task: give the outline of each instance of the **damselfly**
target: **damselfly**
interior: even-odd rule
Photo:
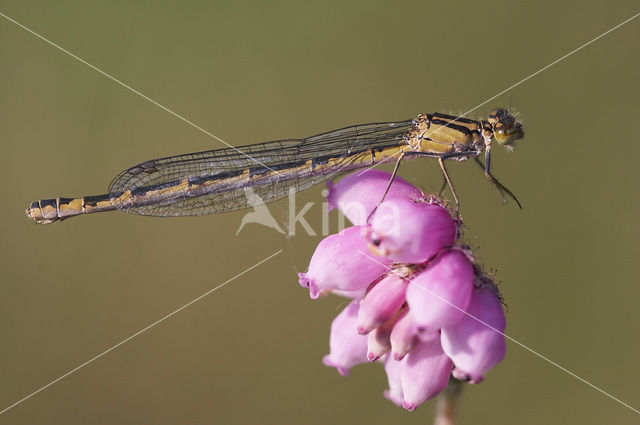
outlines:
[[[290,192],[303,190],[341,172],[395,161],[394,177],[402,160],[417,157],[436,157],[457,206],[459,202],[445,166],[444,160],[462,161],[472,157],[483,167],[485,176],[520,206],[515,196],[490,173],[490,153],[493,140],[506,147],[523,137],[522,125],[515,116],[505,109],[495,109],[485,122],[438,113],[422,114],[413,120],[355,125],[305,138],[274,141],[252,145],[199,152],[149,160],[129,168],[117,175],[110,184],[108,194],[78,198],[58,198],[35,201],[25,212],[38,223],[44,224],[83,214],[114,210],[122,210],[129,213],[154,216],[191,216],[225,212],[253,206],[248,200],[245,189],[250,187],[264,204],[287,196]],[[484,165],[478,158],[484,150],[485,156]]]

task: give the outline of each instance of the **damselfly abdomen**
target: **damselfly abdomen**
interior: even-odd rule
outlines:
[[[485,152],[484,172],[487,178],[519,204],[515,196],[492,176],[490,169],[490,152],[493,139],[503,145],[509,145],[523,137],[522,126],[516,117],[504,109],[495,109],[485,122],[438,113],[422,114],[413,120],[355,125],[306,138],[275,141],[233,148],[220,149],[149,160],[129,168],[117,175],[110,184],[108,194],[78,198],[45,199],[33,202],[25,213],[37,222],[44,224],[83,214],[114,210],[122,210],[130,213],[154,216],[190,216],[226,212],[256,205],[248,202],[245,189],[250,187],[257,198],[266,203],[285,197],[292,191],[301,191],[341,172],[395,161],[397,166],[402,159],[424,156],[437,158],[457,204],[458,200],[445,168],[444,160],[465,160],[472,157],[479,163],[478,156]]]

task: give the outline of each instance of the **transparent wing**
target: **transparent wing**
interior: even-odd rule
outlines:
[[[176,201],[153,204],[137,207],[123,208],[122,210],[134,214],[165,217],[172,216],[194,216],[226,212],[255,206],[271,202],[288,196],[291,187],[296,192],[310,187],[325,180],[328,176],[322,175],[302,179],[268,183],[263,185],[239,188],[221,192],[208,194]]]
[[[287,196],[291,189],[295,192],[306,189],[346,169],[362,155],[366,154],[372,149],[405,144],[403,136],[412,125],[411,120],[398,122],[377,123],[352,126],[303,139],[282,140],[252,145],[186,154],[150,160],[131,167],[117,175],[110,184],[109,190],[114,206],[118,209],[137,214],[159,216],[173,216],[200,215],[230,211],[270,202]],[[189,196],[186,190],[177,193],[167,200],[158,195],[158,200],[138,207],[117,202],[118,195],[128,190],[160,189],[165,186],[175,192],[175,183],[186,178],[192,179],[207,178],[219,178],[215,191],[197,196]],[[286,178],[266,171],[286,171],[291,164],[325,157],[340,158],[332,169],[324,169],[316,175],[288,172]],[[255,176],[265,174],[263,178],[253,178],[251,182],[251,195],[248,200],[246,189],[226,180],[225,176],[235,175],[247,169]]]

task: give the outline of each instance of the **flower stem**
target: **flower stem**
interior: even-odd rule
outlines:
[[[455,416],[459,398],[462,391],[462,382],[453,378],[450,378],[448,385],[442,393],[438,396],[434,425],[455,425]]]

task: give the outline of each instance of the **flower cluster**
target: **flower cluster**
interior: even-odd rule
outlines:
[[[451,377],[473,383],[480,382],[486,372],[503,359],[506,348],[503,334],[506,324],[500,297],[495,285],[474,263],[470,250],[458,242],[458,223],[436,198],[425,195],[417,188],[396,176],[383,203],[378,204],[391,176],[385,172],[370,170],[361,175],[351,174],[335,185],[329,185],[328,201],[331,208],[339,208],[354,225],[321,241],[312,258],[307,272],[298,274],[300,285],[309,288],[312,299],[330,293],[354,299],[332,322],[330,337],[330,354],[324,357],[323,362],[346,377],[354,365],[367,362],[383,361],[390,385],[384,397],[411,411],[443,390]]]

